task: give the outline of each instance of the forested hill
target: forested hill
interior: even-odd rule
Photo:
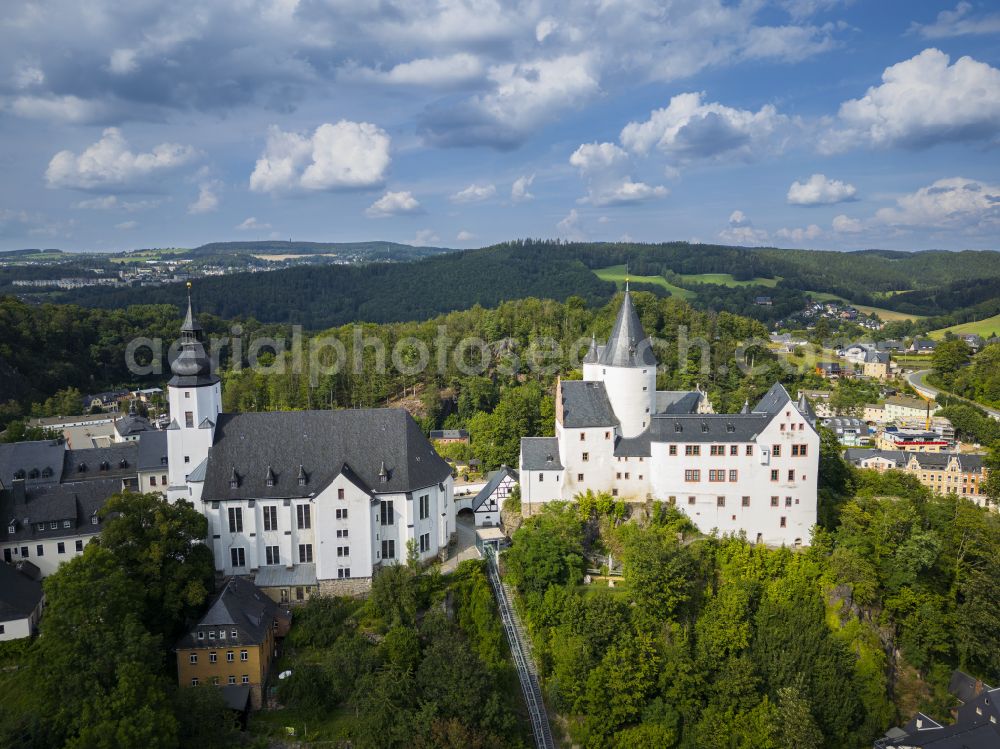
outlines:
[[[786,314],[804,304],[803,290],[836,294],[852,301],[922,315],[948,315],[967,308],[976,317],[994,314],[1000,306],[1000,252],[838,252],[696,245],[681,242],[657,244],[565,243],[527,240],[462,252],[451,252],[404,263],[357,266],[302,267],[257,274],[240,274],[198,281],[199,302],[205,310],[224,317],[252,316],[264,322],[296,322],[315,330],[356,321],[389,322],[425,319],[444,312],[531,296],[563,300],[574,293],[593,303],[606,302],[614,291],[613,284],[598,279],[591,271],[626,264],[634,275],[663,276],[668,282],[695,290],[695,305],[757,316]],[[117,289],[85,288],[60,295],[57,300],[99,307],[122,307],[138,303],[177,303],[183,293],[176,287]],[[699,274],[730,274],[735,282],[766,285],[722,286],[698,280]],[[752,303],[758,293],[774,297],[775,306],[764,311]],[[289,243],[262,243],[272,252]]]
[[[529,297],[549,298],[562,301],[575,294],[591,305],[606,303],[615,292],[615,284],[601,280],[561,246],[508,246],[444,254],[408,263],[355,266],[308,266],[263,273],[244,273],[198,280],[195,293],[200,310],[226,318],[253,317],[261,321],[300,324],[313,331],[357,321],[384,322],[423,320],[444,313],[479,305],[493,307],[504,301]],[[153,288],[86,288],[63,294],[59,300],[95,307],[122,308],[134,304],[179,304],[185,295],[181,283]]]

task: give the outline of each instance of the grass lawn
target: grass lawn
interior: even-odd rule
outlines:
[[[936,339],[940,339],[944,337],[945,333],[951,332],[957,335],[972,334],[977,334],[984,338],[987,338],[994,334],[1000,334],[1000,314],[982,320],[960,324],[929,332],[930,337]]]
[[[629,274],[628,279],[633,282],[655,284],[669,291],[671,295],[687,300],[695,296],[694,292],[688,290],[669,283],[661,276],[642,276]],[[619,288],[623,288],[626,278],[625,265],[616,265],[592,271],[602,280],[615,282]]]
[[[701,274],[692,274],[680,275],[685,282],[713,284],[734,287],[756,285],[774,288],[781,277],[772,278],[771,279],[758,277],[745,281],[738,281],[730,273],[705,273]]]
[[[818,301],[824,302],[829,301],[839,301],[851,305],[860,311],[870,315],[878,315],[879,318],[887,322],[905,320],[916,320],[921,319],[926,316],[904,313],[872,306],[857,304],[834,294],[808,290],[803,292],[808,296]]]
[[[352,708],[341,706],[324,715],[305,715],[300,711],[288,708],[257,711],[251,715],[248,728],[251,734],[276,739],[280,738],[291,739],[286,729],[290,727],[295,729],[295,740],[324,741],[345,741],[352,737],[355,715]]]

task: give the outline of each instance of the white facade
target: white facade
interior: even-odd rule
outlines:
[[[215,423],[222,409],[221,386],[219,382],[200,386],[168,386],[168,400],[172,421],[168,429],[168,477],[169,485],[167,496],[172,501],[190,496],[187,486],[187,476],[207,457],[213,441]]]
[[[702,392],[661,394],[665,410],[657,414],[656,367],[636,358],[629,366],[603,366],[600,360],[608,349],[624,351],[622,341],[610,340],[606,348],[593,344],[583,369],[584,382],[561,382],[557,385],[555,437],[522,439],[519,469],[523,508],[529,513],[548,501],[569,500],[588,490],[608,493],[629,501],[644,502],[648,499],[670,503],[687,514],[702,532],[745,533],[749,540],[772,545],[807,545],[817,517],[817,488],[820,438],[814,427],[815,416],[803,397],[796,404],[778,384],[751,410],[748,404],[740,414],[713,414]],[[629,330],[633,339],[644,337],[627,296],[614,330]]]
[[[4,621],[0,621],[0,642],[7,641],[29,637],[37,624],[37,613],[34,613],[32,616]]]
[[[84,535],[83,533],[52,538],[11,541],[5,544],[2,549],[3,561],[10,563],[21,561],[30,561],[38,568],[42,578],[47,577],[55,572],[61,564],[82,554],[85,547],[96,536],[96,532]]]

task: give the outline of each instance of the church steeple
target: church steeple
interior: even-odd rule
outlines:
[[[180,329],[180,352],[171,364],[171,370],[174,376],[168,384],[183,387],[194,387],[216,384],[220,380],[214,373],[211,359],[205,351],[203,343],[203,329],[195,320],[191,298],[191,285],[189,281],[188,285],[188,303],[186,315]]]
[[[590,364],[598,363],[599,357],[598,347],[596,342],[596,338],[593,333],[588,350],[581,363]]]
[[[657,361],[633,304],[630,292],[626,290],[617,318],[607,345],[600,356],[600,364],[607,366],[629,367],[656,366]]]

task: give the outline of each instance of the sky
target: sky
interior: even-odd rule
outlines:
[[[80,251],[185,246],[225,240],[394,241],[471,248],[523,236],[583,240],[681,241],[827,249],[1000,249],[1000,2],[902,2],[895,0],[628,0],[495,2],[488,0],[4,0],[0,22],[0,249],[51,247]]]

